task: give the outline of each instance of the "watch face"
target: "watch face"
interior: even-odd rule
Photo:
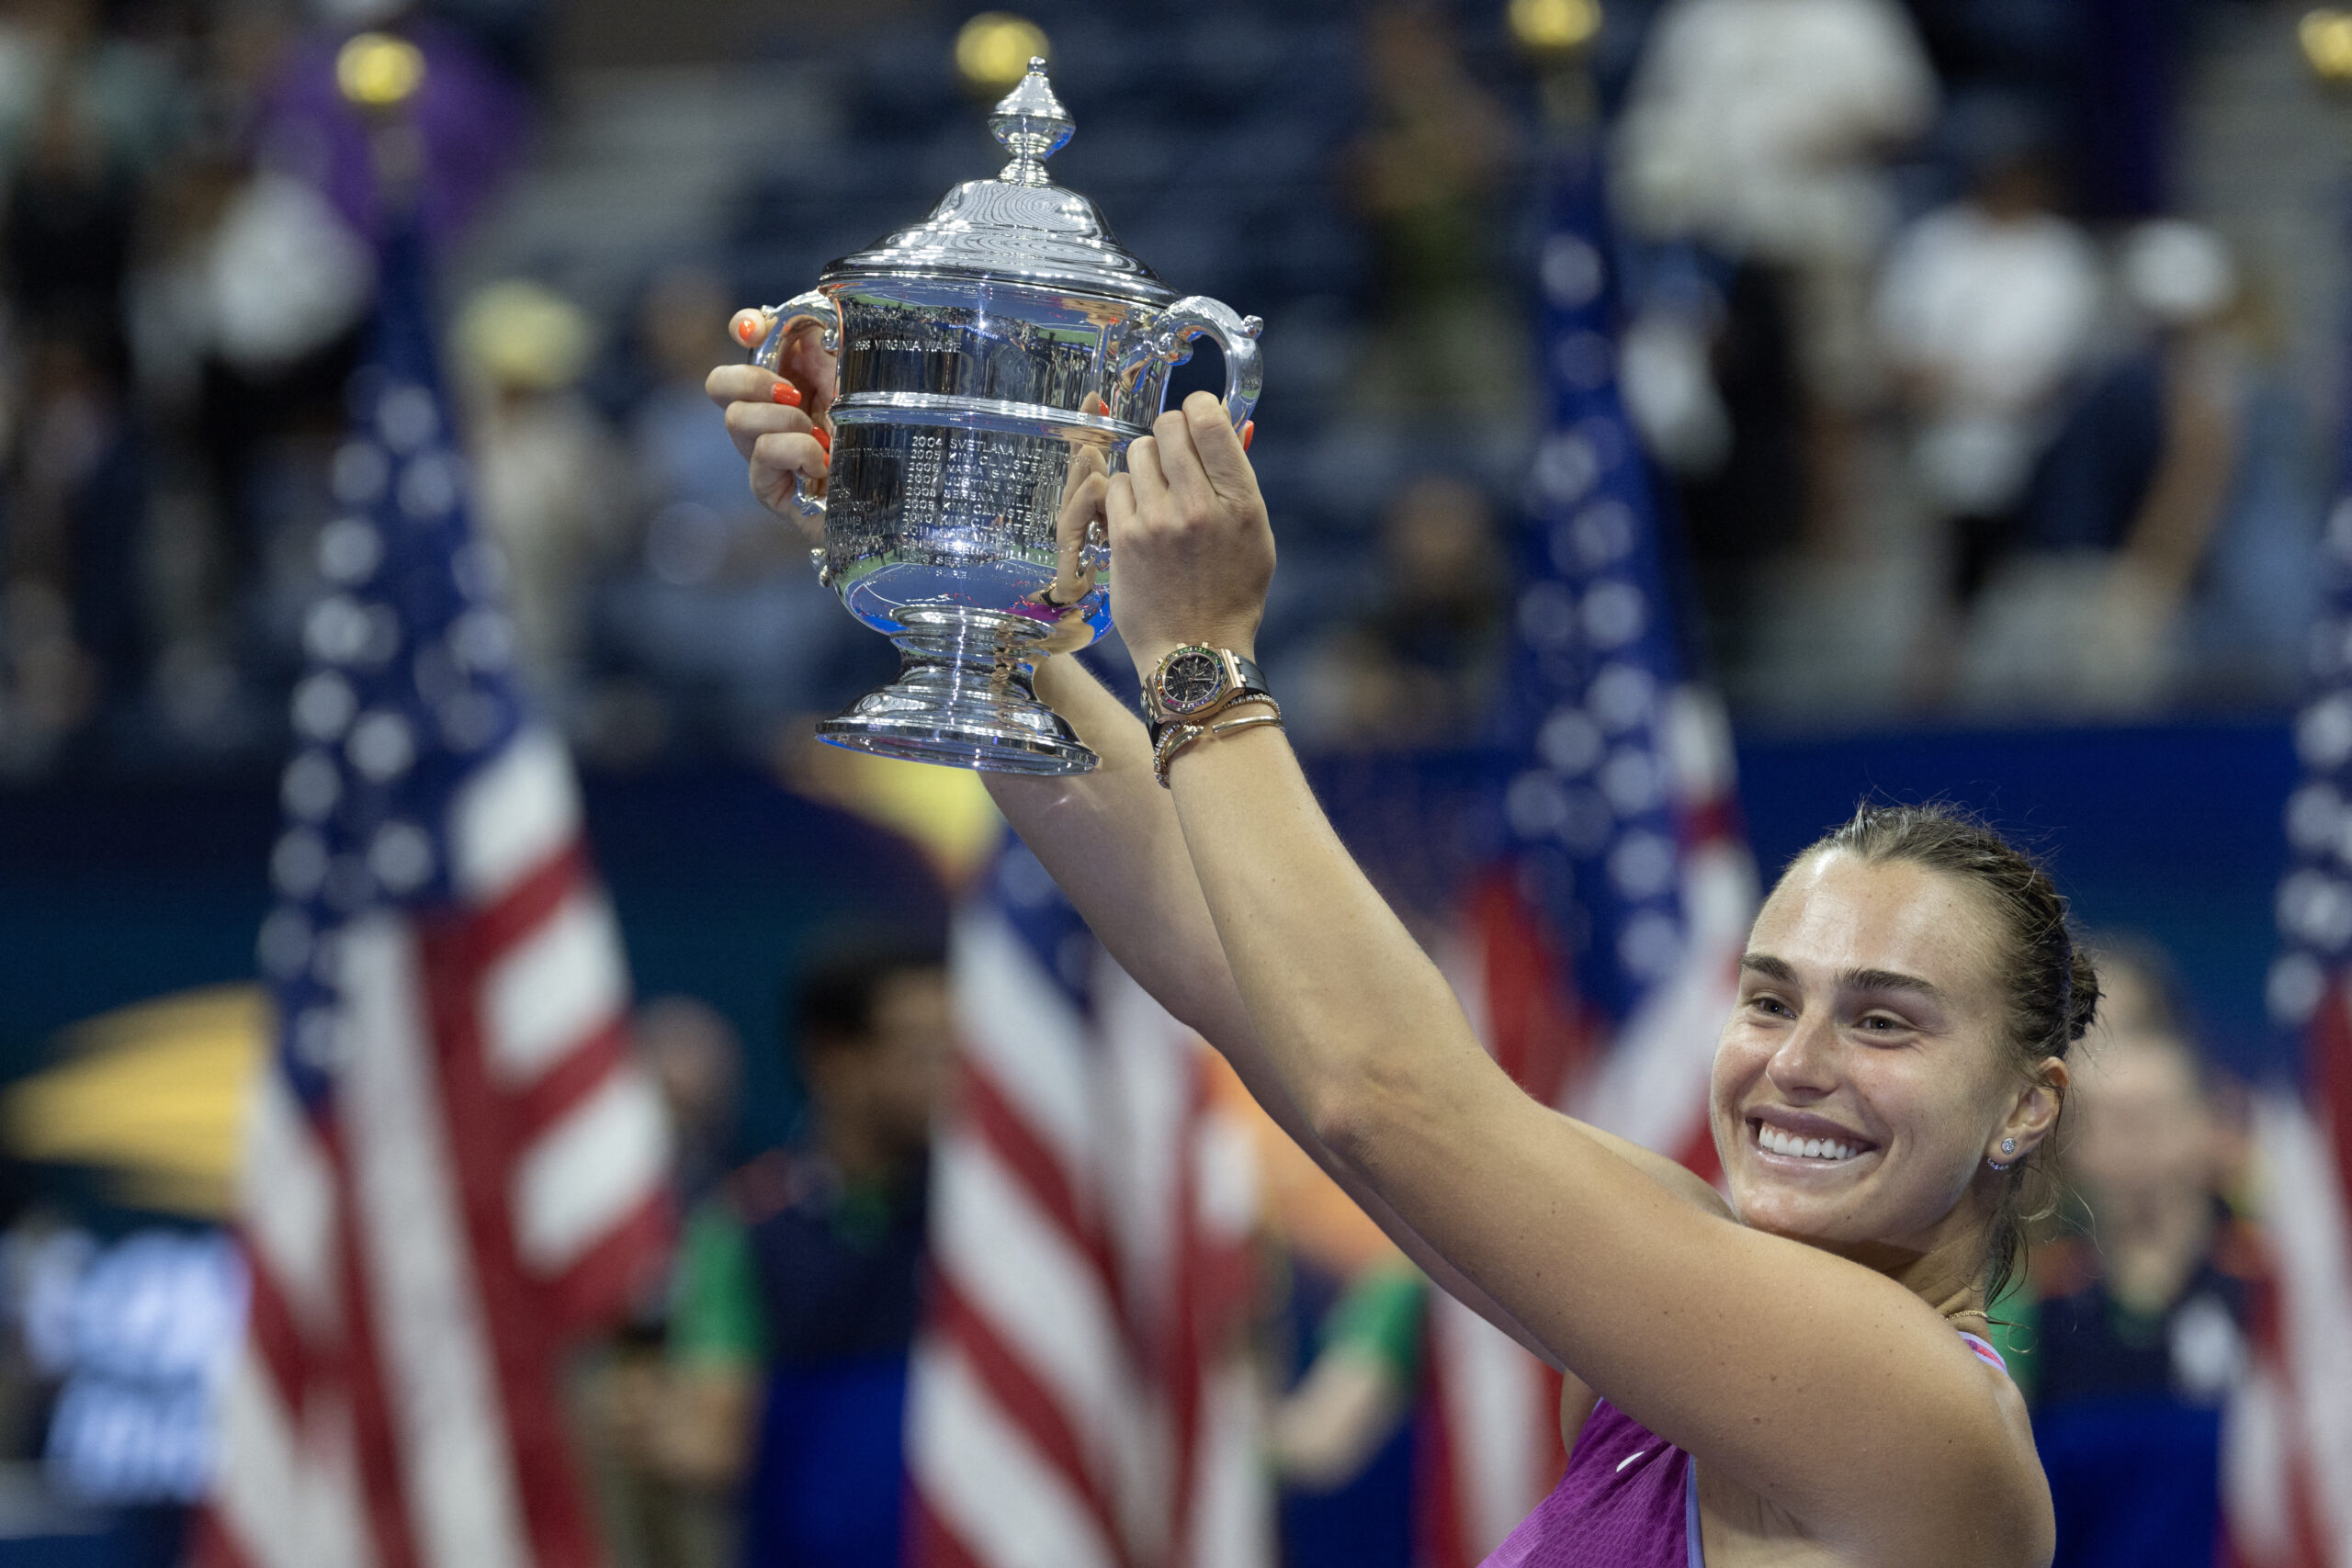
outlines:
[[[1162,667],[1159,683],[1162,705],[1168,712],[1181,714],[1194,711],[1215,698],[1226,681],[1222,661],[1206,649],[1182,649]]]

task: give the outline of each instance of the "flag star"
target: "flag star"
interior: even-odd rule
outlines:
[[[377,709],[355,723],[345,749],[353,765],[368,778],[380,784],[405,773],[415,759],[414,735],[407,719],[394,712]]]
[[[511,626],[504,615],[492,609],[474,609],[458,617],[450,633],[450,648],[461,665],[478,672],[503,669],[512,656],[513,641]]]
[[[337,501],[345,506],[363,507],[373,504],[384,495],[390,475],[390,456],[380,446],[371,442],[355,441],[346,443],[337,450],[331,466],[331,487]]]
[[[1595,675],[1587,696],[1591,711],[1603,728],[1611,733],[1621,733],[1650,720],[1657,709],[1657,679],[1639,665],[1612,661]]]
[[[294,687],[294,727],[314,740],[334,740],[350,727],[350,720],[361,705],[348,681],[332,670],[321,670]]]
[[[414,522],[430,522],[445,516],[454,510],[459,494],[453,459],[439,454],[429,454],[409,462],[401,472],[397,488],[397,499],[401,511]]]
[[[393,894],[405,894],[423,885],[433,874],[435,857],[431,838],[414,823],[397,821],[387,824],[378,831],[368,852],[368,866],[379,881]]]
[[[329,856],[325,841],[317,831],[305,828],[287,831],[277,840],[271,856],[271,874],[274,885],[287,897],[301,898],[319,889],[328,871]]]
[[[1596,780],[1616,814],[1628,818],[1649,810],[1658,805],[1664,793],[1655,755],[1643,748],[1628,746],[1614,752],[1601,769]]]
[[[1645,596],[1630,583],[1617,580],[1605,580],[1595,584],[1585,598],[1581,609],[1584,630],[1594,645],[1604,649],[1614,649],[1633,641],[1647,627],[1648,606]]]
[[[1676,866],[1674,845],[1661,835],[1645,830],[1628,831],[1608,856],[1608,871],[1611,882],[1621,894],[1631,899],[1645,899],[1662,894],[1671,887]]]
[[[396,453],[414,453],[439,432],[440,423],[432,394],[421,385],[406,384],[387,389],[378,404],[376,426],[385,445]]]
[[[289,762],[281,778],[281,803],[290,815],[311,823],[325,818],[334,806],[342,791],[341,774],[330,758],[317,750],[305,750]]]
[[[1534,483],[1539,496],[1555,504],[1574,503],[1589,493],[1600,477],[1602,463],[1589,436],[1578,429],[1548,436],[1538,448],[1534,467]]]
[[[1606,266],[1599,249],[1578,235],[1562,233],[1552,236],[1544,244],[1540,262],[1540,274],[1548,299],[1555,306],[1565,310],[1577,310],[1596,301],[1606,283]]]
[[[2301,716],[2296,727],[2297,750],[2307,766],[2316,770],[2334,770],[2352,758],[2352,693],[2337,692],[2312,705]]]
[[[343,517],[329,523],[321,531],[317,547],[317,565],[321,575],[332,582],[349,586],[360,583],[373,574],[382,558],[382,537],[370,523],[361,517]]]
[[[1579,705],[1570,705],[1555,709],[1537,732],[1537,750],[1546,762],[1565,775],[1575,776],[1590,770],[1600,760],[1607,748],[1600,725]]]

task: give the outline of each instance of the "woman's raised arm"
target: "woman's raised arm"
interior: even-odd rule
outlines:
[[[1260,1044],[1212,922],[1170,799],[1154,780],[1148,741],[1139,719],[1072,658],[1047,660],[1039,670],[1035,688],[1102,759],[1095,773],[1066,778],[986,773],[987,785],[1012,826],[1061,886],[1114,959],[1165,1008],[1216,1046],[1268,1113],[1322,1166],[1431,1279],[1540,1357],[1546,1354],[1536,1340],[1457,1270],[1316,1140]]]

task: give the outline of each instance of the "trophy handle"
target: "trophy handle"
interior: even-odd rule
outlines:
[[[829,355],[840,351],[841,320],[837,304],[820,290],[812,289],[777,305],[764,308],[762,312],[771,323],[763,340],[752,355],[752,363],[779,375],[783,351],[793,332],[812,323],[821,328],[823,348]],[[806,516],[822,516],[825,512],[825,499],[809,492],[805,476],[795,475],[793,501],[797,509]]]
[[[1227,306],[1208,297],[1192,296],[1174,300],[1160,317],[1153,348],[1171,364],[1182,364],[1192,356],[1191,340],[1204,333],[1213,337],[1224,354],[1227,373],[1226,409],[1237,432],[1249,421],[1262,387],[1262,364],[1257,342],[1263,326],[1261,318],[1238,316]]]

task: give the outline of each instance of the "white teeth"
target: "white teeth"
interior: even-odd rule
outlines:
[[[1837,1140],[1802,1138],[1768,1124],[1759,1122],[1758,1128],[1758,1144],[1766,1150],[1789,1156],[1829,1160],[1842,1160],[1853,1157],[1858,1151],[1854,1146]]]

